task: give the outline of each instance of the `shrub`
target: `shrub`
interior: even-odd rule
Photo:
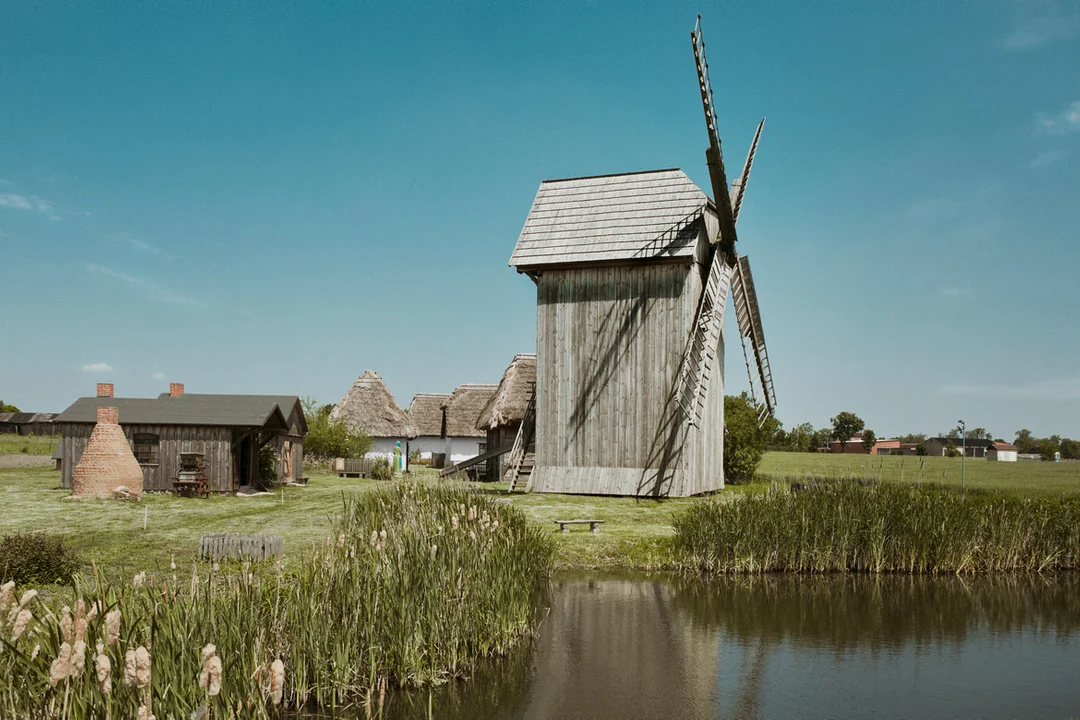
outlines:
[[[259,476],[262,487],[267,488],[272,488],[277,486],[280,482],[280,478],[277,471],[277,466],[280,460],[280,456],[272,446],[266,445],[260,450],[259,457]]]
[[[4,537],[0,544],[0,583],[12,580],[19,584],[69,584],[78,570],[80,564],[72,549],[64,547],[62,537],[36,533],[19,533]]]
[[[371,470],[371,475],[374,480],[393,480],[393,473],[389,461],[384,457],[379,456],[375,460]]]
[[[331,417],[332,405],[319,405],[313,398],[306,398],[303,404],[308,426],[308,430],[303,442],[305,452],[319,458],[360,458],[373,449],[375,443],[366,433],[350,427],[344,420]]]
[[[765,452],[765,438],[758,425],[756,412],[748,399],[744,396],[726,396],[724,406],[725,413],[724,454],[723,459],[725,482],[734,484],[750,481]]]

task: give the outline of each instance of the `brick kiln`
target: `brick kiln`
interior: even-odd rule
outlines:
[[[143,489],[143,472],[133,453],[123,430],[118,423],[119,411],[117,407],[101,406],[97,408],[97,422],[87,442],[86,448],[72,473],[72,493],[74,497],[112,498],[116,488],[123,485],[131,495],[141,496]],[[98,396],[102,396],[101,387]]]

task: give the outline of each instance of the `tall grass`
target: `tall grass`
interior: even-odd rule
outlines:
[[[534,598],[551,570],[551,541],[517,511],[461,490],[400,484],[346,502],[334,535],[313,549],[296,572],[234,566],[229,573],[215,568],[182,580],[176,577],[139,577],[123,586],[98,578],[93,587],[77,587],[75,609],[48,607],[37,597],[17,595],[10,586],[0,602],[0,717],[55,718],[182,718],[271,717],[283,708],[325,707],[335,709],[377,703],[388,685],[424,685],[467,674],[482,657],[503,653],[534,628]],[[107,664],[112,670],[107,688],[98,670]],[[137,672],[143,660],[150,666],[143,677]]]
[[[977,573],[1012,571],[1035,572],[1080,568],[1080,498],[1073,496],[1054,499],[1036,499],[968,493],[966,499],[957,491],[934,488],[844,482],[819,482],[796,493],[782,491],[750,496],[731,502],[712,500],[693,505],[675,515],[674,553],[681,566],[702,573],[820,572]]]

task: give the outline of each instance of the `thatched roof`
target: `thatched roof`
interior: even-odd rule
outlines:
[[[522,421],[536,378],[536,353],[522,353],[516,355],[504,374],[496,392],[481,412],[477,421],[477,428],[484,431],[512,423]]]
[[[367,370],[354,382],[352,386],[331,412],[331,417],[344,419],[349,425],[361,429],[373,438],[415,438],[416,433],[404,411],[400,407],[386,386],[379,374],[372,370]]]
[[[408,411],[408,418],[418,436],[442,437],[443,432],[443,407],[452,395],[448,393],[419,393],[414,396]]]
[[[495,394],[498,386],[491,384],[464,384],[456,388],[444,405],[446,409],[447,427],[447,436],[454,437],[486,437],[486,431],[477,428],[477,420],[481,412]]]

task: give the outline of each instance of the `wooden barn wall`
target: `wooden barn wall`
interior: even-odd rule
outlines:
[[[580,267],[543,272],[538,281],[537,334],[537,441],[534,489],[539,491],[596,494],[645,495],[691,495],[720,487],[722,442],[722,382],[711,386],[705,421],[700,429],[690,430],[677,409],[673,393],[702,288],[700,265],[651,263],[608,267]],[[720,407],[720,449],[716,450],[716,402]],[[722,377],[718,367],[711,377]]]
[[[156,465],[142,465],[144,478],[144,491],[161,491],[172,490],[172,482],[178,471],[178,453],[183,452],[204,452],[205,469],[211,491],[225,492],[233,490],[232,467],[231,429],[223,427],[180,426],[170,425],[121,425],[130,444],[135,433],[153,433],[159,436],[159,453],[160,463]],[[93,424],[67,424],[63,430],[63,456],[61,481],[63,487],[70,488],[72,471],[81,457],[93,428]]]

